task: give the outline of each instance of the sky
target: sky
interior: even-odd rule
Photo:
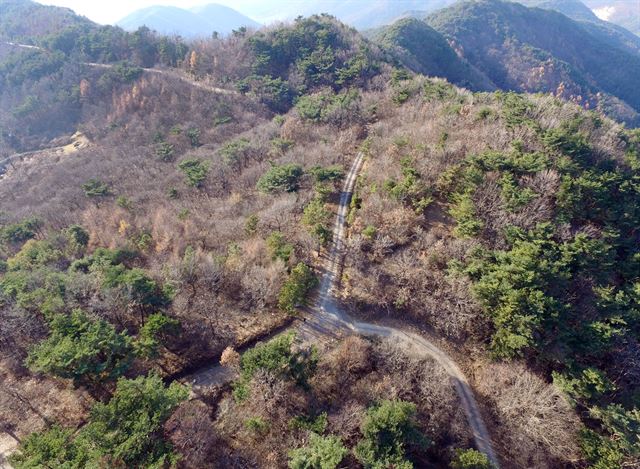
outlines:
[[[278,4],[278,11],[283,12],[289,10],[298,10],[304,0],[280,0],[276,1],[254,0],[190,0],[184,1],[176,0],[48,0],[35,0],[46,5],[54,5],[70,8],[79,14],[87,17],[93,21],[102,24],[112,24],[138,9],[154,5],[170,5],[187,8],[201,4],[216,3],[228,6],[260,22],[279,19],[273,15],[274,3]],[[316,0],[306,0],[311,3],[322,4]],[[292,11],[292,17],[297,13]]]
[[[319,12],[322,8],[323,0],[105,0],[35,0],[44,4],[68,7],[96,22],[102,24],[112,24],[138,9],[154,5],[171,5],[184,8],[188,8],[201,4],[216,3],[228,6],[263,24],[267,24],[273,21],[294,17],[300,14],[309,12],[309,6],[317,7]],[[636,8],[640,9],[640,0],[583,0],[588,6],[592,7],[599,17],[606,20],[622,5],[630,7],[630,11],[635,11]],[[375,2],[375,0],[356,0],[364,3]],[[336,0],[324,0],[324,2],[336,3]],[[427,3],[434,0],[423,0]]]

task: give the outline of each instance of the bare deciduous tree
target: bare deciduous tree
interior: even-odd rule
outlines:
[[[576,460],[580,454],[577,436],[581,424],[575,411],[559,390],[525,368],[524,364],[516,363],[506,364],[496,363],[483,367],[477,379],[478,389],[492,404],[500,423],[500,437],[496,439],[514,464],[519,467],[557,467],[556,464]]]

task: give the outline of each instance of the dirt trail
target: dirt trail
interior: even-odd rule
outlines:
[[[11,46],[20,48],[29,49],[42,50],[42,48],[38,46],[23,44],[13,42],[5,41],[4,44]]]
[[[0,179],[10,174],[11,169],[7,167],[12,167],[14,163],[26,161],[38,156],[67,155],[77,152],[77,151],[90,145],[89,139],[83,133],[78,131],[70,137],[70,143],[63,145],[11,155],[0,160]]]
[[[358,174],[363,162],[363,154],[358,154],[347,176],[340,199],[340,204],[333,233],[333,246],[326,262],[324,275],[321,283],[318,300],[315,307],[311,308],[311,315],[301,328],[302,336],[309,338],[319,335],[326,335],[337,337],[348,331],[354,332],[361,335],[383,337],[391,339],[397,344],[401,344],[407,352],[414,355],[431,357],[443,367],[452,381],[462,404],[478,450],[485,454],[496,468],[500,466],[492,446],[490,436],[466,377],[452,359],[435,344],[424,337],[398,329],[371,323],[353,321],[347,313],[342,310],[335,298],[334,290],[338,287],[344,259],[344,234],[347,214]]]
[[[363,162],[363,155],[358,153],[346,178],[340,198],[340,203],[333,232],[333,244],[325,264],[325,269],[315,304],[304,314],[305,322],[298,327],[298,337],[304,341],[323,341],[337,339],[354,333],[365,336],[386,337],[402,345],[405,351],[412,355],[432,358],[442,366],[449,376],[459,397],[473,435],[477,449],[487,455],[492,464],[498,469],[499,463],[492,446],[490,436],[485,424],[471,388],[464,374],[452,359],[434,343],[419,335],[399,329],[371,323],[354,321],[340,306],[336,300],[334,291],[338,287],[343,264],[346,218],[358,174]],[[204,369],[189,378],[195,388],[222,385],[234,376],[228,372],[224,372],[219,364]]]
[[[183,72],[176,69],[141,68],[146,73],[156,74],[174,78],[187,83],[194,87],[215,93],[221,94],[236,95],[240,93],[235,90],[217,87],[205,81],[197,80]],[[109,69],[115,66],[112,64],[108,64],[88,62],[83,62],[82,64],[89,67]]]

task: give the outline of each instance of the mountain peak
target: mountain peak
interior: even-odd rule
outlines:
[[[127,30],[134,30],[143,25],[164,34],[177,34],[189,38],[210,36],[214,31],[224,35],[229,33],[233,30],[242,27],[260,27],[259,23],[229,7],[212,3],[187,9],[174,6],[155,5],[138,10],[134,12],[117,22],[117,25]]]

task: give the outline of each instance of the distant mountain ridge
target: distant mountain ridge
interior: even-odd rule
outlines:
[[[635,34],[640,36],[640,4],[634,0],[583,0],[600,18],[625,28]]]
[[[496,0],[478,0],[459,3],[430,15],[425,21],[444,36],[460,56],[484,74],[501,89],[533,93],[538,92],[551,93],[590,108],[598,107],[636,125],[640,120],[640,92],[637,87],[637,78],[640,74],[640,54],[634,42],[628,43],[621,36],[592,22],[577,22],[555,11],[527,7],[520,4]]]
[[[387,25],[402,17],[411,16],[421,18],[439,9],[453,5],[457,0],[322,0],[322,2],[312,2],[308,0],[237,0],[232,4],[233,8],[266,24],[276,21],[294,18],[299,15],[307,16],[320,13],[327,13],[360,30],[366,30]],[[594,21],[601,18],[623,27],[635,34],[640,34],[640,8],[635,0],[562,0],[514,0],[529,6],[535,6],[546,9],[554,9],[576,20]]]
[[[238,0],[234,7],[240,11],[266,23],[288,19],[293,19],[299,15],[306,16],[324,13],[334,16],[343,22],[360,30],[365,30],[389,24],[411,11],[421,11],[428,13],[449,5],[456,0],[324,0],[317,2],[306,0]]]
[[[621,26],[601,19],[585,4],[579,0],[519,0],[517,1],[525,6],[557,11],[574,20],[580,22],[585,29],[588,29],[591,33],[607,35],[619,45],[630,48],[636,51],[640,51],[640,37]],[[640,3],[638,8],[640,11]]]
[[[217,4],[207,4],[188,9],[171,6],[152,6],[135,11],[119,21],[116,24],[126,30],[134,30],[142,26],[146,26],[162,34],[176,34],[187,38],[204,37],[210,36],[214,32],[225,35],[241,27],[257,28],[261,26],[259,23],[229,7]]]
[[[601,21],[590,8],[580,1],[578,0],[518,0],[519,3],[529,7],[536,7],[544,9],[557,11],[572,19],[577,20],[597,22]]]

